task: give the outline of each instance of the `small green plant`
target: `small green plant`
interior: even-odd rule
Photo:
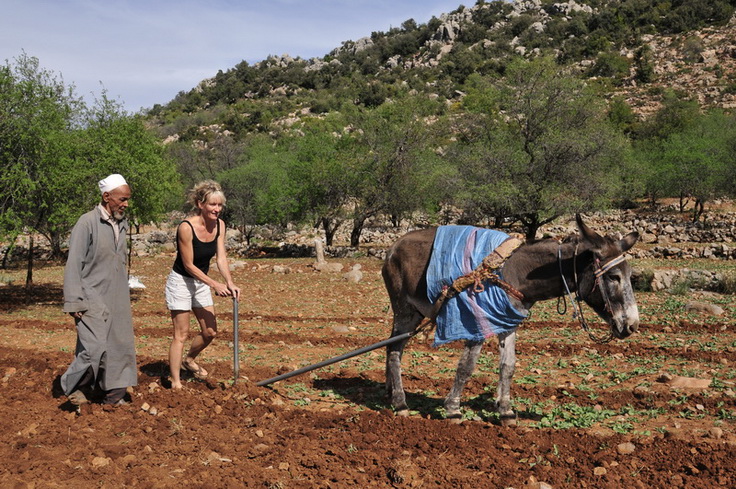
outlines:
[[[683,296],[689,294],[691,290],[694,286],[693,280],[688,277],[683,277],[674,282],[672,286],[669,290],[670,293],[674,295]]]
[[[615,411],[603,409],[598,410],[592,407],[569,403],[553,408],[551,412],[543,416],[538,423],[538,427],[546,427],[558,429],[581,428],[587,428],[598,422],[604,421],[612,416],[616,415]]]
[[[615,432],[621,434],[625,434],[633,432],[633,424],[629,422],[623,421],[616,421],[611,424],[611,429]]]
[[[533,384],[538,384],[540,381],[540,376],[536,375],[526,375],[516,380],[516,383],[521,384],[526,384],[530,385]]]

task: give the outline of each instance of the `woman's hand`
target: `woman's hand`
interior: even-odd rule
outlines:
[[[219,282],[216,282],[216,283],[212,288],[217,296],[224,297],[230,296],[231,292],[227,285]]]
[[[232,296],[237,300],[239,299],[240,293],[241,292],[240,288],[233,284],[228,286],[229,291]]]

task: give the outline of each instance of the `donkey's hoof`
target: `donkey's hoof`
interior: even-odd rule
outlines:
[[[395,414],[400,417],[409,417],[410,413],[409,409],[399,409],[401,410],[397,410]]]
[[[446,409],[445,414],[445,419],[462,419],[462,414],[459,408],[457,409]]]
[[[462,424],[463,420],[464,419],[460,416],[454,416],[452,417],[448,417],[446,418],[449,423],[457,425]]]
[[[500,418],[501,425],[504,427],[509,427],[513,428],[517,426],[517,418],[515,414],[511,414],[513,415],[502,415]]]

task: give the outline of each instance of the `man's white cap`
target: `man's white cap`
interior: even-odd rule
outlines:
[[[114,189],[127,184],[126,180],[122,175],[118,174],[112,174],[104,179],[99,181],[98,183],[101,193],[109,192]]]

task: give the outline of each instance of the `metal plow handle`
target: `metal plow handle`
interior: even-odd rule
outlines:
[[[233,295],[233,364],[234,378],[233,382],[236,383],[238,379],[239,375],[239,326],[238,299]]]
[[[268,379],[257,382],[256,386],[262,386],[270,384],[326,366],[342,361],[379,348],[411,337],[420,332],[420,329],[416,330],[392,337],[374,344],[366,346],[326,360],[321,362],[306,366],[296,370]]]

